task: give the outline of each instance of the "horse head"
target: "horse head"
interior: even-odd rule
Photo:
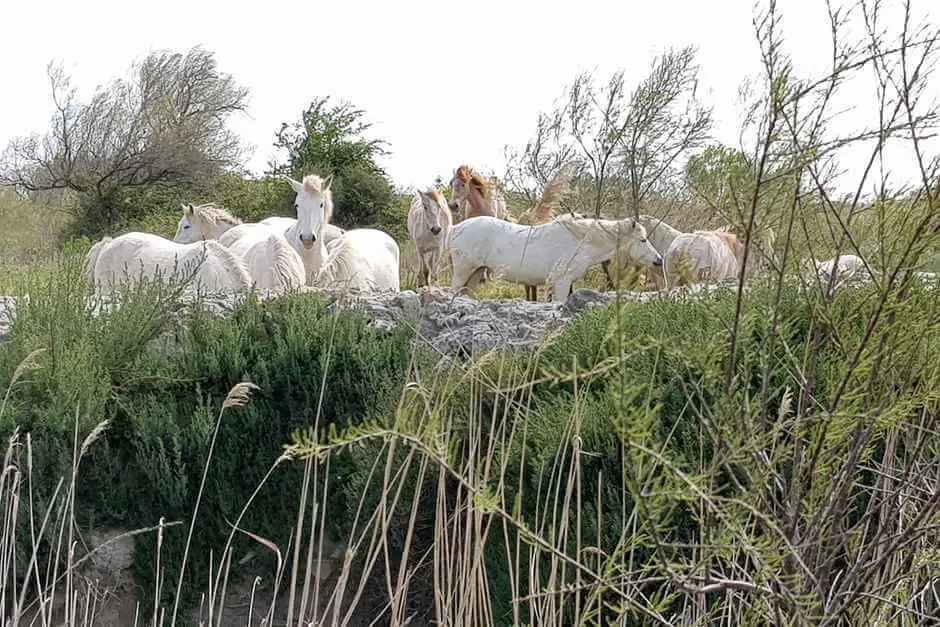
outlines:
[[[314,174],[308,174],[301,183],[285,175],[281,176],[289,182],[296,195],[294,203],[297,213],[297,228],[300,241],[305,249],[311,249],[318,240],[322,241],[322,233],[329,216],[332,212],[332,195],[330,187],[333,179],[332,175],[324,179]]]

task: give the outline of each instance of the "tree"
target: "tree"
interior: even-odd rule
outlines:
[[[65,189],[77,192],[82,202],[77,204],[80,222],[110,231],[121,221],[118,190],[162,184],[200,184],[240,162],[244,150],[239,139],[226,125],[231,115],[245,109],[248,92],[229,75],[219,72],[213,54],[197,46],[185,54],[162,50],[151,53],[142,62],[133,64],[130,79],[118,79],[98,88],[87,104],[78,103],[75,90],[61,67],[48,66],[55,110],[48,133],[11,140],[0,159],[0,183],[31,191]]]
[[[703,144],[712,125],[712,111],[696,99],[697,66],[693,46],[677,51],[669,51],[655,58],[649,74],[632,93],[628,93],[622,69],[615,72],[600,86],[591,72],[580,73],[565,91],[565,98],[552,114],[540,115],[536,137],[520,152],[511,153],[507,179],[519,186],[519,180],[545,185],[562,166],[573,165],[576,172],[575,187],[588,190],[580,208],[598,217],[604,214],[622,217],[622,203],[629,202],[629,214],[638,215],[650,194],[675,191],[682,179],[681,160]],[[608,264],[603,264],[609,287],[614,287]],[[532,190],[525,186],[523,194],[531,194]]]
[[[383,225],[396,207],[394,191],[382,168],[377,163],[378,158],[389,154],[385,140],[365,137],[373,124],[364,120],[365,112],[346,102],[330,106],[328,96],[313,101],[302,114],[300,121],[291,124],[283,123],[276,137],[275,146],[286,153],[284,162],[274,162],[268,165],[272,174],[287,174],[298,180],[312,172],[325,176],[333,174],[334,210],[334,223],[345,228]]]

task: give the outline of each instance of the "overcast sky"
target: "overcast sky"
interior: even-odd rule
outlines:
[[[655,55],[670,47],[698,46],[701,97],[715,107],[716,139],[736,144],[741,113],[736,94],[743,79],[758,72],[759,52],[753,30],[754,4],[749,0],[655,0],[651,2],[580,0],[549,9],[550,1],[482,0],[465,2],[342,0],[321,3],[278,0],[240,4],[232,1],[170,0],[135,6],[124,0],[10,0],[3,9],[4,27],[0,43],[3,95],[0,99],[0,146],[12,137],[46,129],[51,109],[46,63],[60,60],[85,98],[102,82],[126,74],[131,62],[158,48],[185,51],[198,43],[215,53],[220,68],[250,89],[249,114],[233,121],[233,126],[255,149],[248,168],[260,173],[272,153],[272,140],[281,122],[296,120],[312,98],[329,95],[333,101],[348,100],[365,111],[377,134],[390,142],[393,154],[384,164],[398,186],[429,185],[436,175],[448,176],[459,163],[502,174],[504,145],[522,145],[532,134],[538,112],[548,110],[578,72],[595,68],[603,75],[622,67],[631,86],[646,74]],[[800,72],[823,71],[831,52],[824,0],[780,0],[786,43]],[[849,100],[866,108],[859,115],[872,120],[874,97],[870,89],[860,87]],[[914,7],[923,14],[932,0],[914,0]]]

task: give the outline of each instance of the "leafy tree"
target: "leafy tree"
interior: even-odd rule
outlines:
[[[270,164],[271,173],[288,174],[298,180],[307,174],[333,175],[334,222],[343,228],[383,226],[390,215],[395,214],[396,200],[393,188],[384,171],[377,163],[378,158],[389,154],[385,140],[365,137],[373,125],[364,119],[365,112],[346,102],[335,105],[329,105],[329,97],[315,99],[302,114],[299,122],[283,124],[276,137],[275,146],[286,153],[286,162]]]
[[[0,183],[31,191],[66,189],[77,193],[79,200],[74,209],[80,230],[92,234],[117,228],[125,222],[128,208],[121,202],[127,189],[171,185],[202,185],[226,169],[238,166],[243,155],[243,145],[226,124],[231,115],[245,109],[248,90],[238,85],[231,76],[219,71],[212,52],[196,47],[184,54],[162,50],[153,52],[132,67],[131,79],[118,79],[98,88],[87,104],[79,103],[69,78],[60,67],[48,66],[55,111],[46,135],[12,139],[0,159]]]

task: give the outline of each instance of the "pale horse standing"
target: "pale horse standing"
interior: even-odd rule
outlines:
[[[520,225],[488,216],[467,219],[451,228],[448,245],[453,265],[452,288],[469,291],[477,286],[487,271],[512,282],[528,285],[551,285],[553,302],[564,302],[569,295],[572,282],[582,277],[588,268],[611,258],[619,248],[637,262],[648,265],[661,265],[662,257],[648,241],[645,228],[631,219],[613,220],[566,218],[535,226]]]
[[[495,180],[486,180],[468,165],[460,165],[456,170],[451,182],[451,200],[449,207],[457,221],[473,217],[484,216],[501,217],[506,215],[506,205],[505,200],[497,185]]]
[[[440,261],[447,233],[452,226],[452,217],[446,201],[439,190],[431,188],[425,191],[417,190],[413,198],[407,220],[407,227],[410,239],[415,242],[419,263],[419,286],[426,286],[430,284],[431,275],[437,281]]]
[[[131,232],[115,237],[105,237],[91,248],[86,256],[86,278],[90,276],[92,284],[103,293],[108,294],[121,284],[135,284],[141,281],[152,280],[158,276],[167,281],[184,281],[199,291],[212,292],[242,293],[250,290],[252,281],[244,264],[235,254],[217,241],[209,240],[188,244],[181,244],[151,233]]]
[[[380,230],[368,228],[348,230],[340,237],[330,241],[329,246],[325,245],[323,234],[328,213],[332,211],[332,197],[327,181],[314,174],[308,174],[301,183],[285,176],[296,193],[295,204],[297,211],[297,222],[285,233],[293,246],[300,246],[308,285],[323,287],[339,287],[351,290],[366,291],[400,291],[400,251],[398,245],[391,236]]]
[[[182,204],[183,214],[180,219],[174,241],[181,243],[190,243],[202,240],[216,240],[236,254],[244,263],[256,289],[274,292],[284,292],[298,289],[305,284],[304,266],[299,254],[289,243],[286,237],[275,227],[257,223],[244,223],[221,206],[211,203],[200,205]]]

